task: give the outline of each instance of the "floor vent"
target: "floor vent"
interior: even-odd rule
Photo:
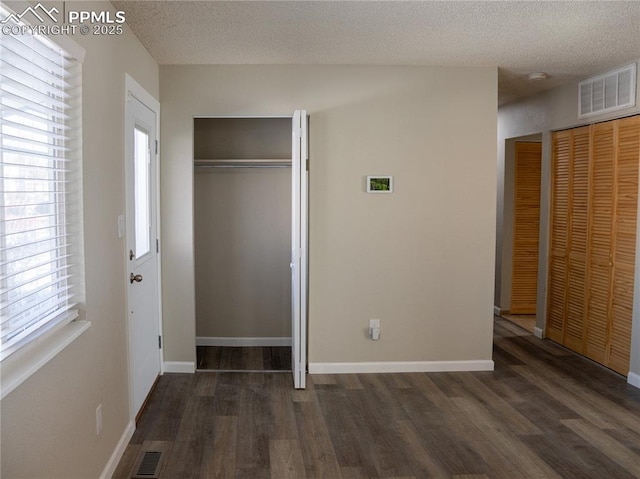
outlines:
[[[133,479],[158,479],[162,460],[162,452],[152,451],[146,451],[141,460],[138,469],[131,477]]]

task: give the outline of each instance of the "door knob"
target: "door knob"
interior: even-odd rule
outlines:
[[[140,274],[134,275],[134,273],[131,273],[130,276],[130,283],[136,282],[140,282],[143,280],[143,276]]]

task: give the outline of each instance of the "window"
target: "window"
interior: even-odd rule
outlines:
[[[47,331],[71,321],[77,317],[77,302],[82,300],[83,277],[81,231],[81,165],[79,157],[80,136],[79,99],[81,64],[48,39],[27,33],[23,35],[3,34],[0,44],[0,238],[0,361]],[[8,13],[0,8],[0,17],[7,18]]]

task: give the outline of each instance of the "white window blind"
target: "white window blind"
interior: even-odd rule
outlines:
[[[26,35],[3,35],[0,44],[0,131],[1,151],[0,176],[0,360],[54,327],[78,317],[75,307],[82,280],[80,232],[81,218],[79,203],[81,167],[78,154],[80,64],[47,39]]]

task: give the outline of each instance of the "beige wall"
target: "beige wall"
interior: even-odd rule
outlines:
[[[343,66],[162,66],[161,70],[162,134],[162,204],[163,270],[173,272],[163,276],[163,302],[166,361],[195,361],[195,324],[193,232],[193,116],[221,115],[240,116],[290,115],[295,108],[307,108],[310,118],[309,362],[491,360],[495,235],[495,181],[497,78],[496,68],[377,67]],[[395,175],[395,193],[388,195],[373,195],[364,193],[364,177],[369,174]],[[369,318],[380,318],[383,338],[377,343],[366,339]]]
[[[104,37],[90,35],[73,38],[87,50],[83,70],[83,165],[86,289],[86,318],[93,324],[84,334],[4,399],[1,403],[1,477],[6,478],[59,478],[63,479],[99,477],[129,421],[128,369],[127,362],[124,239],[117,239],[117,216],[124,213],[124,140],[124,75],[127,71],[154,96],[158,96],[158,66],[126,26],[124,35]],[[96,11],[113,8],[109,2],[73,3],[74,8]],[[96,436],[95,411],[99,403],[103,405],[103,431]]]
[[[230,337],[235,338],[258,337],[291,337],[291,280],[289,264],[291,260],[291,168],[201,168],[195,170],[194,183],[196,318],[196,336],[201,337]],[[290,127],[287,139],[292,135]]]
[[[194,118],[194,159],[291,159],[292,148],[291,118]]]
[[[583,120],[578,119],[578,83],[573,83],[499,108],[498,121],[498,179],[496,267],[496,280],[495,303],[496,307],[503,307],[506,295],[502,293],[509,287],[504,284],[511,277],[507,269],[511,229],[507,227],[510,213],[509,196],[509,165],[504,160],[509,158],[507,147],[511,139],[526,135],[542,133],[542,173],[539,271],[538,282],[537,327],[543,331],[546,318],[546,296],[549,228],[551,131],[559,130],[640,113],[640,90],[638,90],[635,107]],[[640,374],[640,288],[640,267],[637,263],[636,270],[633,323],[632,352],[630,371],[637,375]],[[640,262],[640,235],[639,233],[636,260]]]

